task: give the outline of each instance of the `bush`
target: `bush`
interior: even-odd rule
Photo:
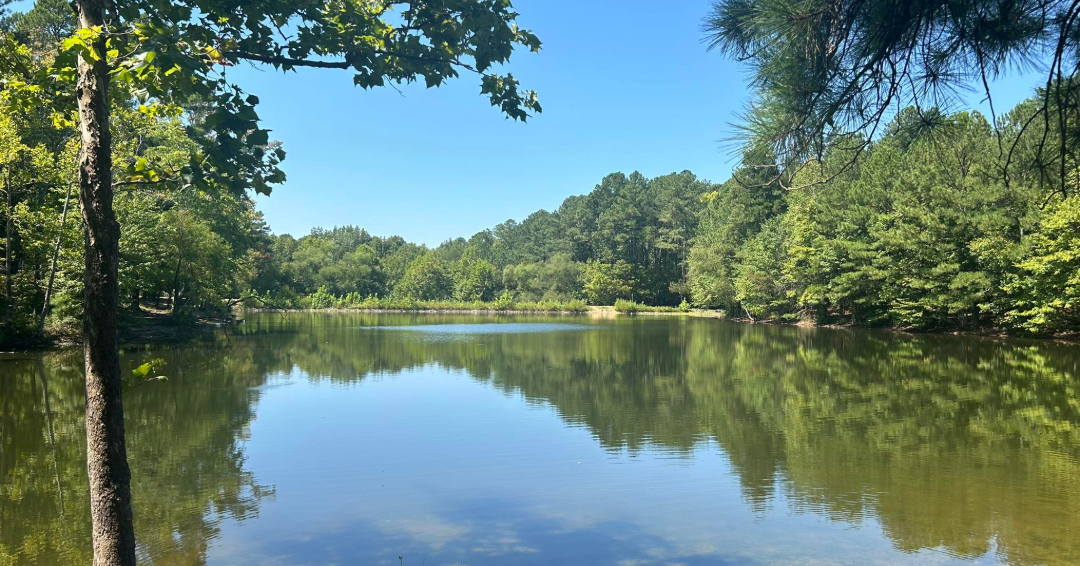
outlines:
[[[307,303],[309,308],[316,309],[324,309],[332,307],[337,298],[330,294],[326,286],[321,286],[316,292],[308,297]]]
[[[614,309],[618,312],[627,314],[631,314],[643,312],[668,313],[685,312],[689,310],[689,306],[685,301],[679,307],[663,306],[650,306],[628,300],[618,299],[615,303]]]
[[[589,311],[588,307],[584,301],[578,299],[574,299],[562,304],[561,310],[565,312],[570,312],[581,313]]]
[[[513,310],[515,305],[514,299],[512,295],[509,291],[504,291],[504,293],[497,298],[493,305],[495,310],[504,311]]]

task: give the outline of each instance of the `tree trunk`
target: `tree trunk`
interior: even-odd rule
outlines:
[[[104,33],[93,41],[93,49],[101,56],[95,61],[79,55],[76,90],[81,141],[79,160],[79,197],[85,229],[86,260],[85,281],[84,360],[85,364],[87,456],[92,524],[94,566],[136,566],[135,543],[131,506],[130,475],[126,454],[118,332],[119,306],[118,268],[120,228],[113,209],[113,191],[111,175],[111,137],[109,129],[108,78],[105,38]],[[73,0],[80,29],[104,30],[105,0]]]
[[[14,303],[12,281],[12,233],[14,229],[13,214],[14,209],[13,206],[12,189],[10,181],[10,172],[6,172],[5,182],[6,202],[6,208],[5,215],[6,219],[5,228],[5,273],[6,277],[5,290],[5,297],[7,301],[5,312],[5,320],[10,320],[13,315]]]
[[[171,314],[175,317],[179,311],[180,289],[180,272],[182,265],[182,256],[178,260],[175,270],[171,296]]]
[[[38,323],[37,332],[38,336],[42,336],[44,332],[45,321],[51,307],[51,298],[55,280],[55,276],[58,265],[58,259],[61,248],[62,242],[63,231],[68,213],[71,191],[71,186],[69,183],[63,206],[60,226],[54,246],[49,276],[44,299],[43,306]]]

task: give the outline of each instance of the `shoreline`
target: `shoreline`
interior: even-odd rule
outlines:
[[[912,336],[923,335],[958,336],[1045,341],[1068,343],[1080,342],[1080,332],[1046,336],[1012,334],[1002,329],[990,328],[979,330],[921,330],[910,327],[896,326],[867,326],[852,324],[823,324],[808,320],[787,321],[776,319],[755,319],[728,316],[723,310],[707,309],[695,309],[683,311],[669,307],[644,307],[640,310],[629,312],[618,311],[612,306],[589,306],[580,311],[560,310],[520,310],[437,308],[397,309],[375,308],[273,309],[253,308],[239,309],[239,312],[280,313],[361,313],[384,314],[432,314],[496,316],[501,315],[588,316],[592,318],[613,318],[617,316],[666,316],[713,319],[736,323],[836,330],[856,330],[889,332]]]
[[[164,345],[190,342],[201,336],[205,336],[220,328],[236,324],[235,320],[231,321],[202,318],[175,320],[167,314],[151,311],[143,311],[137,315],[128,311],[128,319],[122,315],[119,332],[120,350],[147,345]],[[58,350],[81,347],[82,343],[78,333],[65,332],[41,337],[25,337],[0,345],[0,354],[13,354],[24,352]]]
[[[630,312],[617,311],[614,306],[589,306],[582,310],[545,310],[478,308],[420,308],[412,309],[370,308],[278,309],[256,308],[236,308],[233,313],[276,313],[285,316],[292,314],[404,314],[427,315],[519,316],[526,315],[547,316],[588,317],[594,319],[611,319],[624,316],[666,316],[711,319],[736,323],[836,330],[884,331],[911,336],[948,336],[1027,340],[1074,344],[1080,341],[1080,332],[1047,336],[1028,336],[1012,334],[1000,329],[966,330],[920,330],[907,327],[878,327],[847,324],[821,324],[806,320],[790,321],[771,319],[753,319],[732,317],[719,310],[696,309],[687,311],[659,307],[646,307]],[[188,342],[222,328],[244,323],[243,317],[234,317],[231,321],[199,318],[194,320],[176,321],[167,315],[143,311],[139,317],[129,319],[121,324],[120,341],[122,349],[146,345],[162,345]],[[0,354],[66,349],[81,346],[81,341],[70,333],[38,338],[27,338],[13,341],[0,347]]]

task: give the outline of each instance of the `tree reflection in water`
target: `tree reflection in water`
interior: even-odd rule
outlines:
[[[763,514],[780,494],[790,509],[856,525],[873,518],[898,550],[943,549],[959,558],[975,558],[995,549],[1000,560],[1015,565],[1065,565],[1080,561],[1080,355],[1075,347],[1056,343],[734,324],[687,318],[616,319],[594,330],[555,328],[548,332],[402,331],[384,326],[491,322],[483,317],[368,315],[255,316],[229,339],[219,335],[197,345],[126,351],[124,360],[131,368],[150,358],[169,381],[136,388],[125,397],[141,562],[149,564],[203,564],[223,518],[250,519],[274,489],[261,485],[245,464],[244,445],[263,388],[271,377],[299,369],[312,381],[344,384],[430,365],[467,372],[472,378],[533,403],[550,404],[567,424],[586,427],[600,445],[616,454],[657,448],[689,454],[702,443],[716,443],[731,461],[748,506]],[[0,361],[0,564],[89,564],[89,528],[81,415],[82,391],[77,354],[56,353]],[[552,321],[517,317],[515,322]]]

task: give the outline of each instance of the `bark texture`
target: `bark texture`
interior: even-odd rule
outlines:
[[[126,454],[118,333],[119,305],[118,267],[120,229],[114,213],[111,171],[111,138],[109,129],[108,74],[104,33],[94,43],[94,50],[101,56],[95,60],[80,55],[76,88],[81,144],[79,163],[79,196],[86,237],[84,352],[86,395],[87,457],[91,504],[94,566],[136,566],[135,540],[131,507],[130,474]],[[105,0],[74,0],[80,28],[104,30]]]

